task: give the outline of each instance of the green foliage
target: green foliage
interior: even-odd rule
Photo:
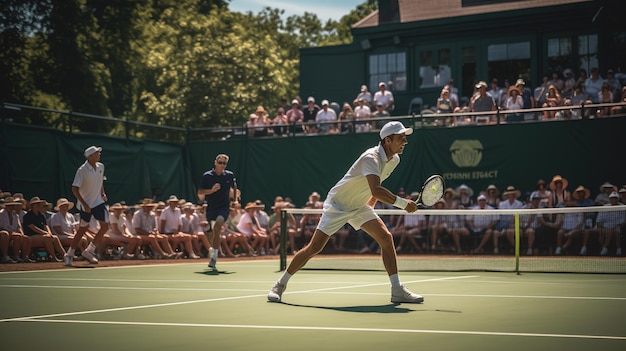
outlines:
[[[0,79],[7,83],[0,87],[0,100],[43,107],[119,117],[164,125],[195,128],[242,125],[258,105],[263,105],[272,115],[281,98],[290,100],[299,93],[299,48],[347,43],[351,41],[350,27],[377,7],[376,0],[368,0],[340,20],[324,23],[313,13],[284,18],[284,11],[267,7],[257,14],[230,12],[227,0],[152,0],[138,1],[116,0],[66,0],[62,1],[6,0],[7,5],[0,9]],[[57,124],[55,117],[45,117],[50,124]],[[120,133],[111,129],[98,132]],[[79,123],[78,129],[89,129]]]

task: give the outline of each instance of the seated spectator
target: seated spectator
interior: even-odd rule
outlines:
[[[428,226],[430,230],[431,236],[431,251],[439,250],[443,248],[441,237],[450,234],[447,230],[446,216],[441,216],[430,216]],[[433,207],[436,210],[441,210],[446,209],[446,205],[445,200],[441,199],[435,203]]]
[[[618,102],[620,98],[620,90],[622,87],[621,81],[615,75],[614,71],[610,68],[607,72],[606,77],[607,77],[605,81],[609,86],[614,98],[614,102]],[[622,98],[624,96],[622,95],[621,95]]]
[[[457,195],[455,190],[451,188],[446,188],[444,191],[443,200],[445,204],[445,208],[448,209],[455,209],[459,208],[459,200],[457,199]]]
[[[601,206],[609,204],[610,202],[609,196],[612,192],[617,191],[617,187],[609,182],[606,182],[600,186],[600,193],[596,196],[595,200],[595,204]]]
[[[444,87],[441,92],[439,97],[436,102],[436,112],[439,113],[449,114],[455,111],[457,107],[454,102],[450,100],[450,91]],[[456,125],[456,121],[455,117],[448,117],[447,120],[446,125]]]
[[[557,246],[555,251],[555,255],[559,255],[570,246],[574,238],[582,233],[584,222],[584,216],[582,212],[568,212],[563,215],[563,221],[562,225],[557,232]],[[576,206],[576,201],[566,201],[564,206],[571,207]]]
[[[291,102],[291,107],[287,112],[286,110],[286,115],[290,124],[298,124],[292,132],[301,132],[303,127],[299,124],[303,123],[304,116],[301,107],[301,102],[297,99],[293,99]]]
[[[145,256],[141,252],[142,239],[138,236],[131,234],[126,227],[124,211],[128,208],[120,203],[114,203],[109,209],[111,212],[109,216],[109,229],[103,238],[102,242],[103,242],[102,246],[106,247],[110,245],[114,246],[123,247],[118,257],[120,259],[145,259]]]
[[[200,224],[200,220],[198,216],[195,212],[194,205],[190,202],[186,202],[183,206],[183,213],[181,217],[181,232],[182,232],[191,236],[194,252],[197,252],[201,257],[202,250],[201,246],[205,248],[205,251],[209,252],[211,246],[207,237],[204,233]]]
[[[625,211],[616,211],[614,212],[599,212],[597,220],[597,228],[602,247],[600,255],[607,255],[609,246],[613,240],[615,241],[616,251],[615,256],[621,256],[622,252],[621,247],[621,227],[623,226],[626,215]],[[616,206],[620,205],[618,201],[620,196],[614,191],[609,194],[610,203],[604,206]]]
[[[493,184],[490,184],[484,193],[486,197],[486,204],[492,208],[496,210],[499,206],[500,200],[500,192],[497,187]]]
[[[471,252],[477,254],[483,252],[483,247],[488,243],[492,236],[494,227],[497,222],[497,217],[492,215],[473,215],[471,216],[467,216],[467,222],[470,233],[475,236],[482,236],[480,244]],[[475,210],[493,209],[493,207],[487,205],[487,197],[482,194],[477,197],[477,206],[471,208]]]
[[[595,233],[595,221],[597,216],[597,212],[588,212],[584,214],[584,220],[582,230],[583,237],[581,250],[580,251],[580,255],[587,255],[587,249],[586,249],[589,238],[591,234]],[[576,188],[572,194],[572,197],[576,203],[575,205],[579,207],[588,207],[595,206],[594,201],[590,199],[590,190],[581,185]]]
[[[355,120],[357,121],[355,130],[357,133],[364,132],[369,132],[371,129],[371,120],[370,122],[371,115],[371,111],[369,107],[364,99],[360,99],[358,102],[358,106],[354,109]]]
[[[472,196],[473,198],[473,190],[468,186],[464,184],[461,184],[456,190],[456,191],[459,195],[459,208],[467,209],[471,208],[475,205]]]
[[[498,222],[494,228],[493,233],[494,253],[499,254],[499,238],[503,236],[507,238],[511,247],[515,247],[514,235],[515,231],[514,215],[501,215]],[[508,186],[506,190],[503,194],[502,201],[499,202],[498,209],[521,209],[525,206],[518,199],[522,193],[513,186]]]
[[[626,112],[626,105],[624,106],[613,106],[611,109],[611,115],[615,115],[619,114],[624,115]],[[621,90],[621,101],[619,102],[626,103],[626,86],[623,86]]]
[[[44,214],[47,202],[37,197],[33,197],[29,202],[30,209],[24,217],[23,226],[24,234],[30,238],[32,248],[39,248],[43,247],[47,250],[48,260],[59,262],[63,261],[62,257],[66,253],[60,242],[59,238],[53,235],[48,225]]]
[[[341,111],[338,116],[339,125],[339,129],[341,133],[351,133],[354,131],[354,127],[355,115],[353,110],[349,103],[344,103]]]
[[[487,89],[487,94],[491,96],[494,100],[496,103],[497,108],[498,107],[502,107],[497,103],[500,101],[501,95],[507,94],[508,91],[501,89],[503,88],[498,85],[498,79],[494,77],[492,80],[488,90]]]
[[[134,229],[136,234],[142,236],[142,244],[150,243],[154,254],[155,258],[178,258],[182,256],[183,252],[175,253],[168,240],[168,237],[160,233],[157,227],[157,222],[155,210],[158,204],[151,201],[151,199],[144,199],[141,203],[137,205],[140,209],[134,213],[132,223]]]
[[[272,121],[273,130],[273,134],[279,136],[286,135],[288,130],[289,119],[285,113],[285,110],[281,107],[277,108],[277,113],[275,117]]]
[[[371,117],[376,119],[380,118],[382,119],[376,120],[375,123],[376,129],[380,129],[383,126],[388,122],[387,118],[390,116],[389,112],[385,110],[383,104],[381,103],[377,103],[376,106],[376,111],[371,114]]]
[[[613,103],[613,93],[610,86],[607,82],[603,82],[601,90],[598,94],[598,102],[602,104],[605,103]],[[599,107],[597,110],[597,117],[608,117],[611,112],[611,106],[607,106],[605,107]]]
[[[353,105],[357,106],[361,100],[362,101],[363,101],[365,106],[368,106],[372,104],[373,99],[371,94],[368,90],[367,85],[361,85],[360,92],[356,97],[353,102]]]
[[[416,240],[416,236],[427,232],[426,219],[424,215],[412,213],[414,214],[405,214],[397,217],[395,227],[391,232],[400,238],[396,246],[396,252],[399,253],[408,249],[416,252],[421,253],[422,249]]]
[[[562,177],[559,175],[555,175],[552,180],[549,186],[551,190],[552,199],[551,204],[555,207],[564,207],[566,202],[571,200],[571,193],[567,189],[568,183],[567,179]]]
[[[478,112],[495,111],[497,107],[495,101],[491,96],[487,94],[487,85],[485,81],[481,81],[475,85],[477,92],[470,101],[470,112]],[[495,122],[495,115],[482,114],[475,117],[476,123],[486,123]]]
[[[327,122],[337,121],[337,115],[333,109],[329,108],[329,104],[328,100],[324,100],[321,102],[322,108],[316,115],[315,121],[319,123],[317,126],[318,130],[322,133],[329,133],[332,127],[332,124]]]
[[[538,216],[538,220],[539,226],[536,232],[536,240],[538,244],[538,248],[546,250],[556,246],[556,241],[558,230],[560,229],[563,222],[563,213],[545,213]]]
[[[534,254],[534,245],[536,234],[536,232],[539,227],[538,214],[521,214],[520,217],[520,230],[523,236],[527,237],[527,250],[526,254],[530,256]],[[530,202],[523,208],[532,209],[536,209],[540,208],[540,203],[541,197],[536,191],[530,194]],[[515,238],[508,232],[509,238],[508,237],[509,242]]]
[[[534,89],[534,96],[536,103],[537,106],[542,106],[546,103],[546,99],[545,98],[548,93],[549,85],[549,80],[547,75],[542,76],[542,81],[541,85]]]
[[[300,234],[299,236],[303,237],[305,242],[309,242],[321,218],[321,214],[314,214],[304,213],[300,219],[300,222],[298,228]],[[308,201],[303,208],[308,209],[320,208],[316,204],[311,201]]]
[[[0,243],[2,258],[2,263],[31,262],[35,262],[29,258],[31,246],[31,241],[29,237],[25,236],[23,230],[19,216],[18,211],[22,206],[22,202],[16,200],[12,197],[6,197],[4,204],[5,208],[0,210]],[[12,250],[13,256],[9,257],[9,246]]]
[[[524,107],[524,103],[520,93],[519,89],[511,85],[508,90],[508,98],[507,98],[504,106],[503,106],[505,110],[522,110]],[[521,112],[516,112],[514,113],[508,113],[506,119],[507,122],[519,122],[525,120]]]
[[[576,80],[574,79],[572,70],[568,68],[566,68],[563,72],[563,74],[565,78],[561,92],[562,97],[566,98],[570,98],[573,96],[574,88],[576,84]]]
[[[600,76],[598,68],[594,67],[590,70],[591,76],[585,80],[584,85],[584,92],[590,100],[594,103],[599,103],[599,93],[601,92],[603,83],[606,81]]]
[[[249,202],[244,209],[245,212],[242,216],[237,228],[238,232],[239,232],[246,236],[252,248],[258,252],[265,248],[265,246],[267,239],[267,234],[264,228],[261,227],[255,215],[255,211],[259,210],[261,207],[254,202]]]
[[[549,85],[547,92],[545,96],[545,103],[541,106],[545,108],[548,107],[556,107],[562,105],[562,100],[559,93],[554,85]],[[548,120],[555,119],[557,110],[547,110],[543,112],[543,120]]]
[[[269,236],[271,244],[271,249],[270,253],[277,254],[279,253],[280,248],[281,210],[285,208],[290,208],[294,206],[288,202],[281,201],[275,203],[272,207],[273,213],[269,218]],[[289,251],[293,256],[296,252],[295,237],[297,230],[297,222],[292,213],[286,213],[287,218],[286,227],[289,246]]]
[[[564,85],[564,83],[562,79],[559,76],[558,72],[552,72],[551,77],[552,78],[548,81],[548,85],[554,85],[559,93],[560,94],[563,89]]]
[[[516,82],[515,87],[521,92],[521,96],[523,101],[523,109],[533,109],[536,107],[536,103],[533,94],[531,90],[525,86],[525,81],[522,79],[518,79]],[[524,120],[535,120],[535,114],[533,113],[524,113]]]
[[[77,230],[78,222],[75,216],[68,212],[68,211],[74,207],[74,203],[64,198],[59,198],[54,208],[57,212],[52,215],[49,222],[53,234],[57,236],[64,247],[69,247],[72,243]],[[89,237],[84,234],[78,246],[81,252],[85,250],[89,244]]]
[[[193,251],[192,239],[191,235],[181,231],[182,225],[182,221],[181,219],[182,215],[180,209],[178,208],[179,200],[175,195],[169,197],[167,202],[168,206],[164,209],[159,218],[159,223],[160,233],[168,236],[168,239],[171,245],[174,250],[182,245],[189,258],[196,259],[201,258]]]
[[[258,106],[254,114],[258,117],[255,124],[256,128],[255,129],[254,136],[265,136],[269,135],[271,131],[272,131],[270,127],[272,123],[270,119],[268,118],[267,113],[263,106]]]

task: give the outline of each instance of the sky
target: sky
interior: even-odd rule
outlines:
[[[229,9],[234,12],[240,12],[244,13],[249,11],[255,14],[261,11],[265,7],[277,8],[285,10],[285,17],[293,15],[302,15],[306,12],[315,13],[320,20],[324,23],[329,19],[338,20],[343,16],[347,14],[361,4],[366,0],[316,0],[312,1],[308,0],[231,0],[229,4]]]

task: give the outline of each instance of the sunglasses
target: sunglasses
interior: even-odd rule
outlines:
[[[227,165],[227,162],[221,161],[217,161],[217,164],[223,165]]]

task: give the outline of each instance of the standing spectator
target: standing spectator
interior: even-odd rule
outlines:
[[[203,174],[197,195],[200,201],[206,201],[207,205],[206,212],[206,221],[212,225],[212,230],[209,241],[212,247],[210,254],[210,258],[209,267],[216,271],[216,263],[219,253],[221,229],[230,212],[230,193],[232,188],[234,196],[233,201],[240,201],[235,176],[232,171],[226,169],[229,160],[229,156],[225,154],[218,154],[215,159],[213,168]]]
[[[358,105],[359,101],[363,100],[365,105],[368,106],[372,103],[373,98],[366,85],[361,85],[360,92],[354,100],[352,105]]]
[[[599,103],[599,93],[601,92],[602,86],[605,81],[600,75],[598,68],[595,67],[591,69],[591,73],[590,77],[585,80],[584,85],[584,92],[590,100],[594,103]]]
[[[379,90],[374,95],[374,104],[378,105],[379,103],[382,104],[384,110],[390,114],[394,109],[394,97],[391,91],[387,90],[386,82],[379,82]]]
[[[525,86],[525,81],[522,79],[517,79],[515,86],[521,93],[521,95],[523,102],[523,109],[533,109],[536,107],[535,100],[533,94],[530,89]],[[534,113],[524,113],[524,120],[531,120],[535,119]]]
[[[498,87],[498,79],[494,77],[495,78],[492,78],[491,84],[488,90],[487,89],[487,94],[491,96],[497,104],[500,101],[501,95],[506,94],[506,90],[505,92],[499,85]],[[499,104],[496,105],[501,107]]]
[[[371,111],[369,107],[366,103],[365,99],[361,98],[358,102],[358,106],[354,110],[355,118],[357,122],[355,131],[359,133],[362,132],[369,132],[371,129],[371,120],[370,122],[371,115]]]
[[[312,122],[315,122],[317,114],[320,110],[320,107],[315,104],[315,100],[311,95],[307,99],[307,107],[303,109],[303,122],[306,125],[303,125],[303,129],[306,134],[313,134],[318,132],[318,127]]]
[[[550,107],[556,107],[562,105],[562,100],[559,93],[554,85],[549,85],[544,99],[545,101],[542,106],[543,108]],[[555,119],[556,114],[557,110],[548,110],[543,112],[543,120],[548,120]]]
[[[509,110],[520,110],[524,108],[524,103],[518,88],[511,86],[508,90],[508,97],[504,106],[504,109]],[[523,121],[523,114],[519,112],[513,113],[508,113],[506,119],[507,122],[518,122]]]
[[[66,266],[72,266],[75,249],[79,246],[83,236],[87,230],[92,217],[98,221],[100,227],[93,240],[85,250],[80,254],[93,264],[98,263],[95,252],[109,226],[108,221],[109,214],[106,205],[107,197],[103,185],[105,166],[100,162],[102,147],[91,146],[84,150],[84,156],[86,160],[77,170],[72,186],[72,191],[78,202],[77,206],[80,212],[80,224],[73,241],[64,257],[64,262]]]
[[[485,81],[481,81],[474,86],[478,91],[478,93],[474,95],[470,101],[470,111],[475,112],[496,111],[496,105],[494,100],[491,96],[487,94],[487,85]],[[495,115],[481,115],[476,117],[476,121],[486,120],[488,124]]]
[[[48,256],[48,260],[53,260],[59,262],[63,261],[55,254],[66,255],[66,253],[61,244],[58,237],[53,235],[48,225],[44,214],[47,202],[37,197],[33,197],[29,202],[31,209],[24,217],[23,227],[24,233],[31,239],[31,246],[36,248],[43,247],[46,249]]]
[[[335,112],[333,109],[329,108],[329,104],[328,100],[322,100],[321,104],[322,108],[319,112],[318,110],[315,120],[317,122],[323,122],[317,125],[318,130],[323,133],[328,133],[331,128],[331,124],[326,122],[332,122],[338,120]]]

